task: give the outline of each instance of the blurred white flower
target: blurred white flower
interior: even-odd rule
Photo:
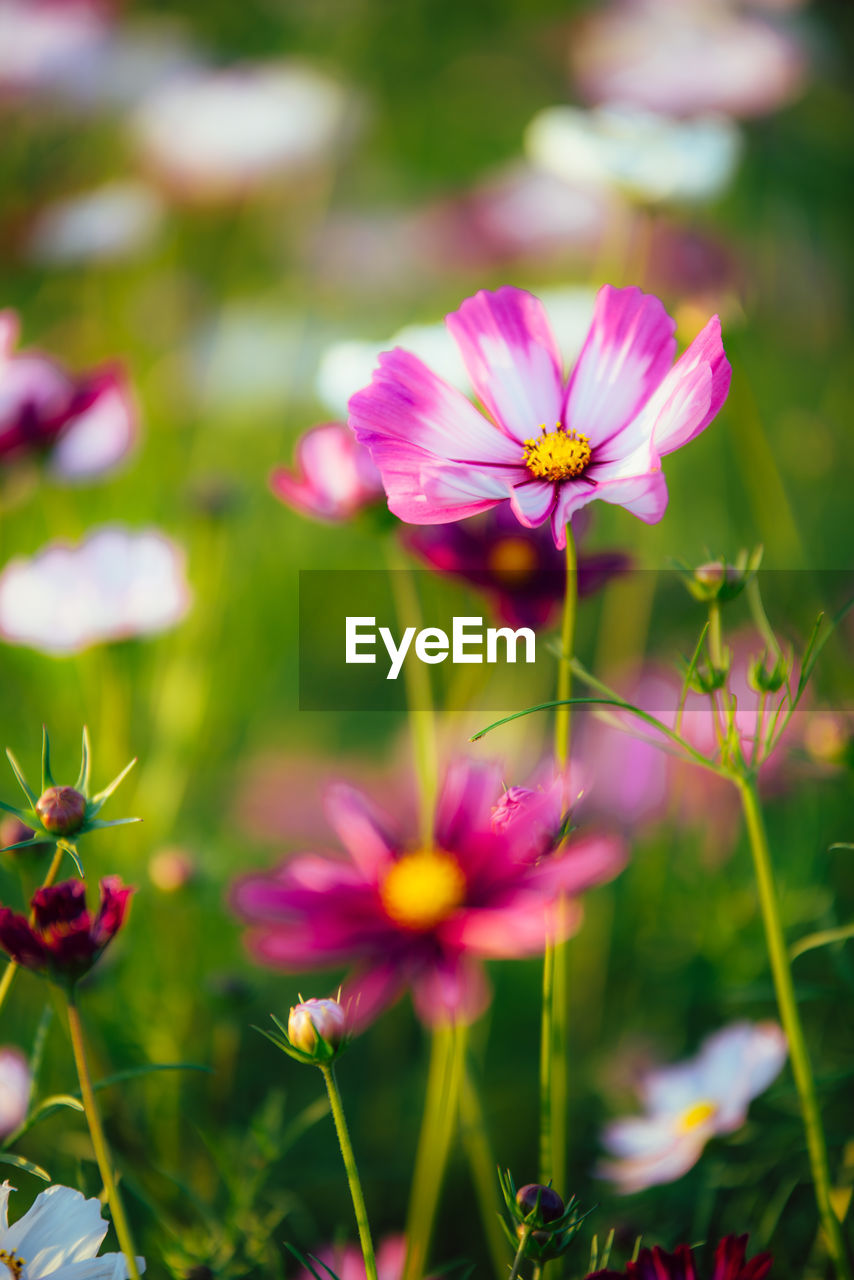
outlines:
[[[441,320],[431,324],[406,325],[383,341],[343,341],[331,344],[321,356],[316,377],[315,389],[320,400],[337,415],[346,417],[348,402],[351,396],[369,384],[380,353],[399,346],[416,355],[443,379],[468,394],[471,389],[471,383],[457,346]],[[583,287],[539,289],[538,294],[545,307],[565,361],[569,366],[579,354],[591,322],[596,290]]]
[[[27,1114],[32,1083],[30,1070],[26,1057],[15,1047],[2,1047],[0,1051],[0,1138],[5,1138],[22,1124]]]
[[[57,76],[90,57],[107,36],[109,25],[104,6],[95,0],[0,0],[0,91],[25,92],[53,88]]]
[[[602,1142],[614,1159],[600,1163],[599,1174],[613,1181],[621,1193],[630,1193],[679,1178],[697,1162],[707,1142],[714,1136],[735,1132],[745,1122],[750,1102],[768,1087],[781,1070],[787,1055],[787,1041],[781,1028],[772,1022],[757,1023],[737,1022],[707,1037],[695,1058],[673,1066],[651,1071],[642,1079],[639,1092],[647,1114],[613,1121],[605,1129]]]
[[[654,112],[629,106],[612,105],[588,111],[566,106],[549,107],[535,115],[526,132],[526,150],[533,163],[569,183],[584,183],[623,190],[630,195],[651,201],[701,201],[711,199],[725,189],[735,173],[741,146],[740,132],[731,120],[723,116],[704,116],[682,121]]]
[[[586,100],[596,104],[611,102],[629,103],[667,114],[687,117],[713,112],[736,116],[756,116],[772,112],[796,96],[802,88],[806,70],[805,51],[793,33],[758,16],[739,13],[735,6],[715,0],[614,0],[578,21],[570,43],[570,60],[576,85]]]
[[[65,1277],[81,1280],[127,1280],[128,1270],[123,1255],[114,1253],[97,1256],[109,1224],[102,1218],[100,1201],[95,1198],[87,1199],[78,1191],[56,1184],[39,1194],[28,1211],[12,1225],[8,1226],[8,1200],[12,1189],[7,1180],[0,1187],[0,1252],[10,1273],[24,1280],[61,1280]],[[138,1270],[145,1271],[145,1260],[137,1257]]]
[[[60,200],[44,208],[35,216],[28,240],[28,253],[35,261],[50,264],[117,260],[128,257],[150,246],[161,226],[164,212],[163,198],[151,187],[139,182],[117,182],[106,184],[96,189]]]
[[[246,299],[229,302],[203,321],[191,336],[188,370],[194,388],[211,414],[250,406],[257,409],[281,407],[292,397],[310,389],[304,386],[306,346],[309,340],[304,318],[296,312],[261,301]]]
[[[238,197],[277,176],[288,178],[300,177],[330,156],[348,124],[346,91],[339,84],[307,66],[295,63],[273,62],[262,64],[247,64],[219,71],[198,71],[173,80],[144,99],[135,113],[132,129],[143,158],[169,187],[184,196],[213,200]]]
[[[179,623],[191,605],[183,551],[162,533],[153,530],[133,531],[120,526],[103,526],[92,531],[76,546],[61,542],[51,543],[30,559],[15,558],[0,572],[0,635],[11,643],[22,644],[53,655],[73,654],[95,644],[161,632]]]

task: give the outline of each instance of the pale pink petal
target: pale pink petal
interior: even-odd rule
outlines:
[[[707,1130],[699,1129],[690,1133],[672,1137],[670,1144],[646,1155],[609,1162],[602,1162],[597,1170],[598,1175],[614,1182],[618,1191],[623,1194],[632,1194],[648,1187],[673,1181],[682,1176],[696,1164],[710,1135]]]
[[[73,413],[60,435],[50,456],[50,470],[62,479],[73,482],[82,482],[111,471],[123,462],[134,447],[138,433],[137,413],[126,378],[121,371],[111,370],[95,376],[82,392],[83,403],[78,412]]]
[[[555,485],[549,482],[530,478],[512,486],[510,494],[511,506],[514,514],[523,526],[530,528],[537,527],[545,521],[553,509],[556,501]]]
[[[358,869],[370,880],[375,880],[392,859],[400,841],[391,834],[393,826],[391,819],[379,811],[361,793],[343,783],[328,789],[324,797],[324,810],[330,825],[336,833]]]
[[[569,382],[563,419],[565,427],[587,435],[595,450],[606,445],[611,438],[635,418],[671,366],[675,354],[674,323],[659,300],[635,287],[620,290],[606,284],[598,293],[592,326]]]
[[[669,372],[644,412],[656,452],[661,456],[671,452],[692,440],[713,420],[726,400],[731,380],[731,367],[722,347],[720,320],[714,315]]]
[[[601,495],[597,486],[582,477],[577,480],[570,480],[558,485],[556,502],[551,514],[551,526],[556,548],[562,551],[566,545],[566,527],[575,513]]]
[[[469,1023],[475,1020],[485,1011],[490,999],[490,988],[480,963],[468,956],[445,957],[438,963],[425,970],[413,983],[413,1001],[417,1014],[427,1025],[434,1026],[449,1022]]]
[[[545,859],[532,870],[525,883],[543,892],[575,894],[612,879],[622,871],[628,861],[628,851],[624,842],[614,836],[572,836],[563,850]]]
[[[439,462],[423,450],[405,444],[395,439],[377,437],[371,447],[371,454],[381,473],[390,511],[408,523],[423,524],[446,523],[485,512],[509,497],[510,484],[522,477],[521,467],[510,470],[502,468],[485,469],[449,462]]]
[[[530,293],[507,285],[494,292],[482,290],[464,302],[458,310],[446,316],[446,325],[458,345],[476,393],[487,410],[498,424],[519,443],[538,434],[541,425],[552,431],[561,417],[564,388],[560,354],[542,303]]]
[[[750,1101],[767,1088],[780,1072],[787,1057],[788,1047],[784,1031],[774,1022],[759,1023],[739,1022],[724,1028],[704,1041],[697,1062],[705,1095],[717,1102],[716,1128],[723,1133],[739,1128],[744,1121]]]
[[[597,486],[594,496],[608,503],[622,506],[646,523],[657,523],[664,515],[668,502],[668,492],[664,474],[660,470],[644,475],[610,481]]]
[[[275,469],[271,477],[272,490],[283,502],[301,512],[323,520],[338,521],[348,519],[367,504],[378,499],[383,492],[380,475],[367,449],[357,441],[344,423],[323,423],[312,428],[302,436],[297,445],[297,466],[294,472],[281,467]]]
[[[388,963],[378,965],[366,971],[352,976],[342,986],[340,999],[347,1010],[348,1024],[355,1033],[362,1031],[382,1012],[401,997],[408,983],[409,977],[406,967],[399,964]]]

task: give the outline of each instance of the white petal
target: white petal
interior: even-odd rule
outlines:
[[[8,1230],[3,1239],[3,1247],[9,1252],[16,1252],[27,1261],[27,1280],[40,1280],[66,1264],[95,1257],[109,1225],[102,1219],[100,1202],[94,1198],[87,1200],[79,1191],[59,1185],[53,1185],[38,1195],[28,1212]]]

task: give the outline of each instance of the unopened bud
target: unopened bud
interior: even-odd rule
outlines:
[[[565,1210],[564,1202],[558,1193],[551,1187],[539,1184],[526,1184],[516,1192],[516,1203],[526,1220],[526,1225],[532,1225],[541,1229],[561,1218]]]
[[[344,1044],[347,1037],[347,1023],[345,1009],[338,1000],[312,998],[291,1008],[288,1023],[288,1037],[292,1046],[319,1061],[333,1057]]]
[[[72,787],[66,786],[53,786],[46,789],[36,803],[35,809],[45,830],[55,835],[64,836],[74,834],[82,826],[85,819],[87,803],[85,797]]]
[[[751,687],[756,691],[762,693],[777,693],[785,682],[787,674],[788,664],[781,653],[770,670],[765,666],[765,655],[754,660],[750,665],[748,673],[748,680]]]

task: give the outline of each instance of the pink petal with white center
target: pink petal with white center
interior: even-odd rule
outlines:
[[[354,395],[349,402],[349,422],[358,439],[372,449],[378,439],[392,439],[422,450],[437,460],[465,463],[473,468],[498,466],[518,468],[521,464],[521,452],[518,444],[489,422],[460,391],[438,377],[414,355],[398,348],[381,354],[370,385]]]
[[[492,292],[483,290],[465,301],[458,310],[446,316],[446,326],[458,345],[476,393],[497,424],[520,444],[538,433],[541,425],[552,431],[561,417],[564,386],[560,354],[545,309],[539,299],[524,290],[506,286]]]
[[[668,492],[665,478],[661,470],[625,479],[616,479],[597,485],[596,497],[608,503],[623,506],[635,516],[647,523],[657,523],[664,515],[668,502]]]
[[[551,526],[555,544],[558,550],[563,550],[566,545],[566,527],[575,513],[600,496],[598,486],[582,478],[561,483],[557,488],[556,502],[551,514]]]
[[[442,960],[424,971],[413,983],[413,1002],[418,1015],[429,1027],[451,1022],[467,1024],[477,1019],[488,1007],[491,991],[480,963],[466,955]]]
[[[565,903],[559,918],[553,903],[540,893],[519,894],[512,902],[505,906],[466,909],[449,919],[441,928],[442,941],[451,946],[485,959],[511,959],[541,954],[548,940],[564,941],[578,930],[583,912],[577,903]]]
[[[714,419],[726,400],[731,380],[731,367],[722,347],[720,320],[714,315],[669,372],[642,415],[652,438],[653,447],[660,456],[671,452],[692,440]]]
[[[566,428],[585,434],[597,452],[634,419],[670,368],[676,351],[675,324],[656,297],[644,294],[636,287],[617,289],[605,284],[599,291],[592,326],[569,382],[562,420]]]
[[[550,482],[532,479],[527,479],[513,486],[510,492],[511,508],[521,524],[528,528],[537,527],[545,521],[555,506],[556,498],[555,485]]]
[[[51,454],[50,471],[67,481],[84,481],[115,469],[129,454],[136,440],[138,429],[137,416],[126,380],[121,372],[111,371],[96,376],[82,394],[86,402],[64,428]]]
[[[614,1182],[618,1193],[631,1194],[652,1186],[675,1181],[696,1164],[710,1135],[707,1130],[699,1129],[687,1134],[676,1136],[672,1135],[668,1144],[662,1143],[660,1150],[651,1150],[646,1154],[614,1161],[604,1161],[597,1168],[598,1175]]]
[[[750,1101],[768,1087],[781,1071],[787,1057],[788,1047],[785,1035],[780,1027],[772,1022],[756,1024],[741,1022],[722,1029],[704,1042],[697,1060],[705,1095],[717,1101],[716,1129],[722,1132],[733,1131],[743,1123]]]
[[[343,783],[327,789],[324,799],[324,808],[326,816],[356,866],[368,879],[375,880],[392,859],[400,843],[391,833],[393,826],[391,819],[377,809],[359,792]]]

